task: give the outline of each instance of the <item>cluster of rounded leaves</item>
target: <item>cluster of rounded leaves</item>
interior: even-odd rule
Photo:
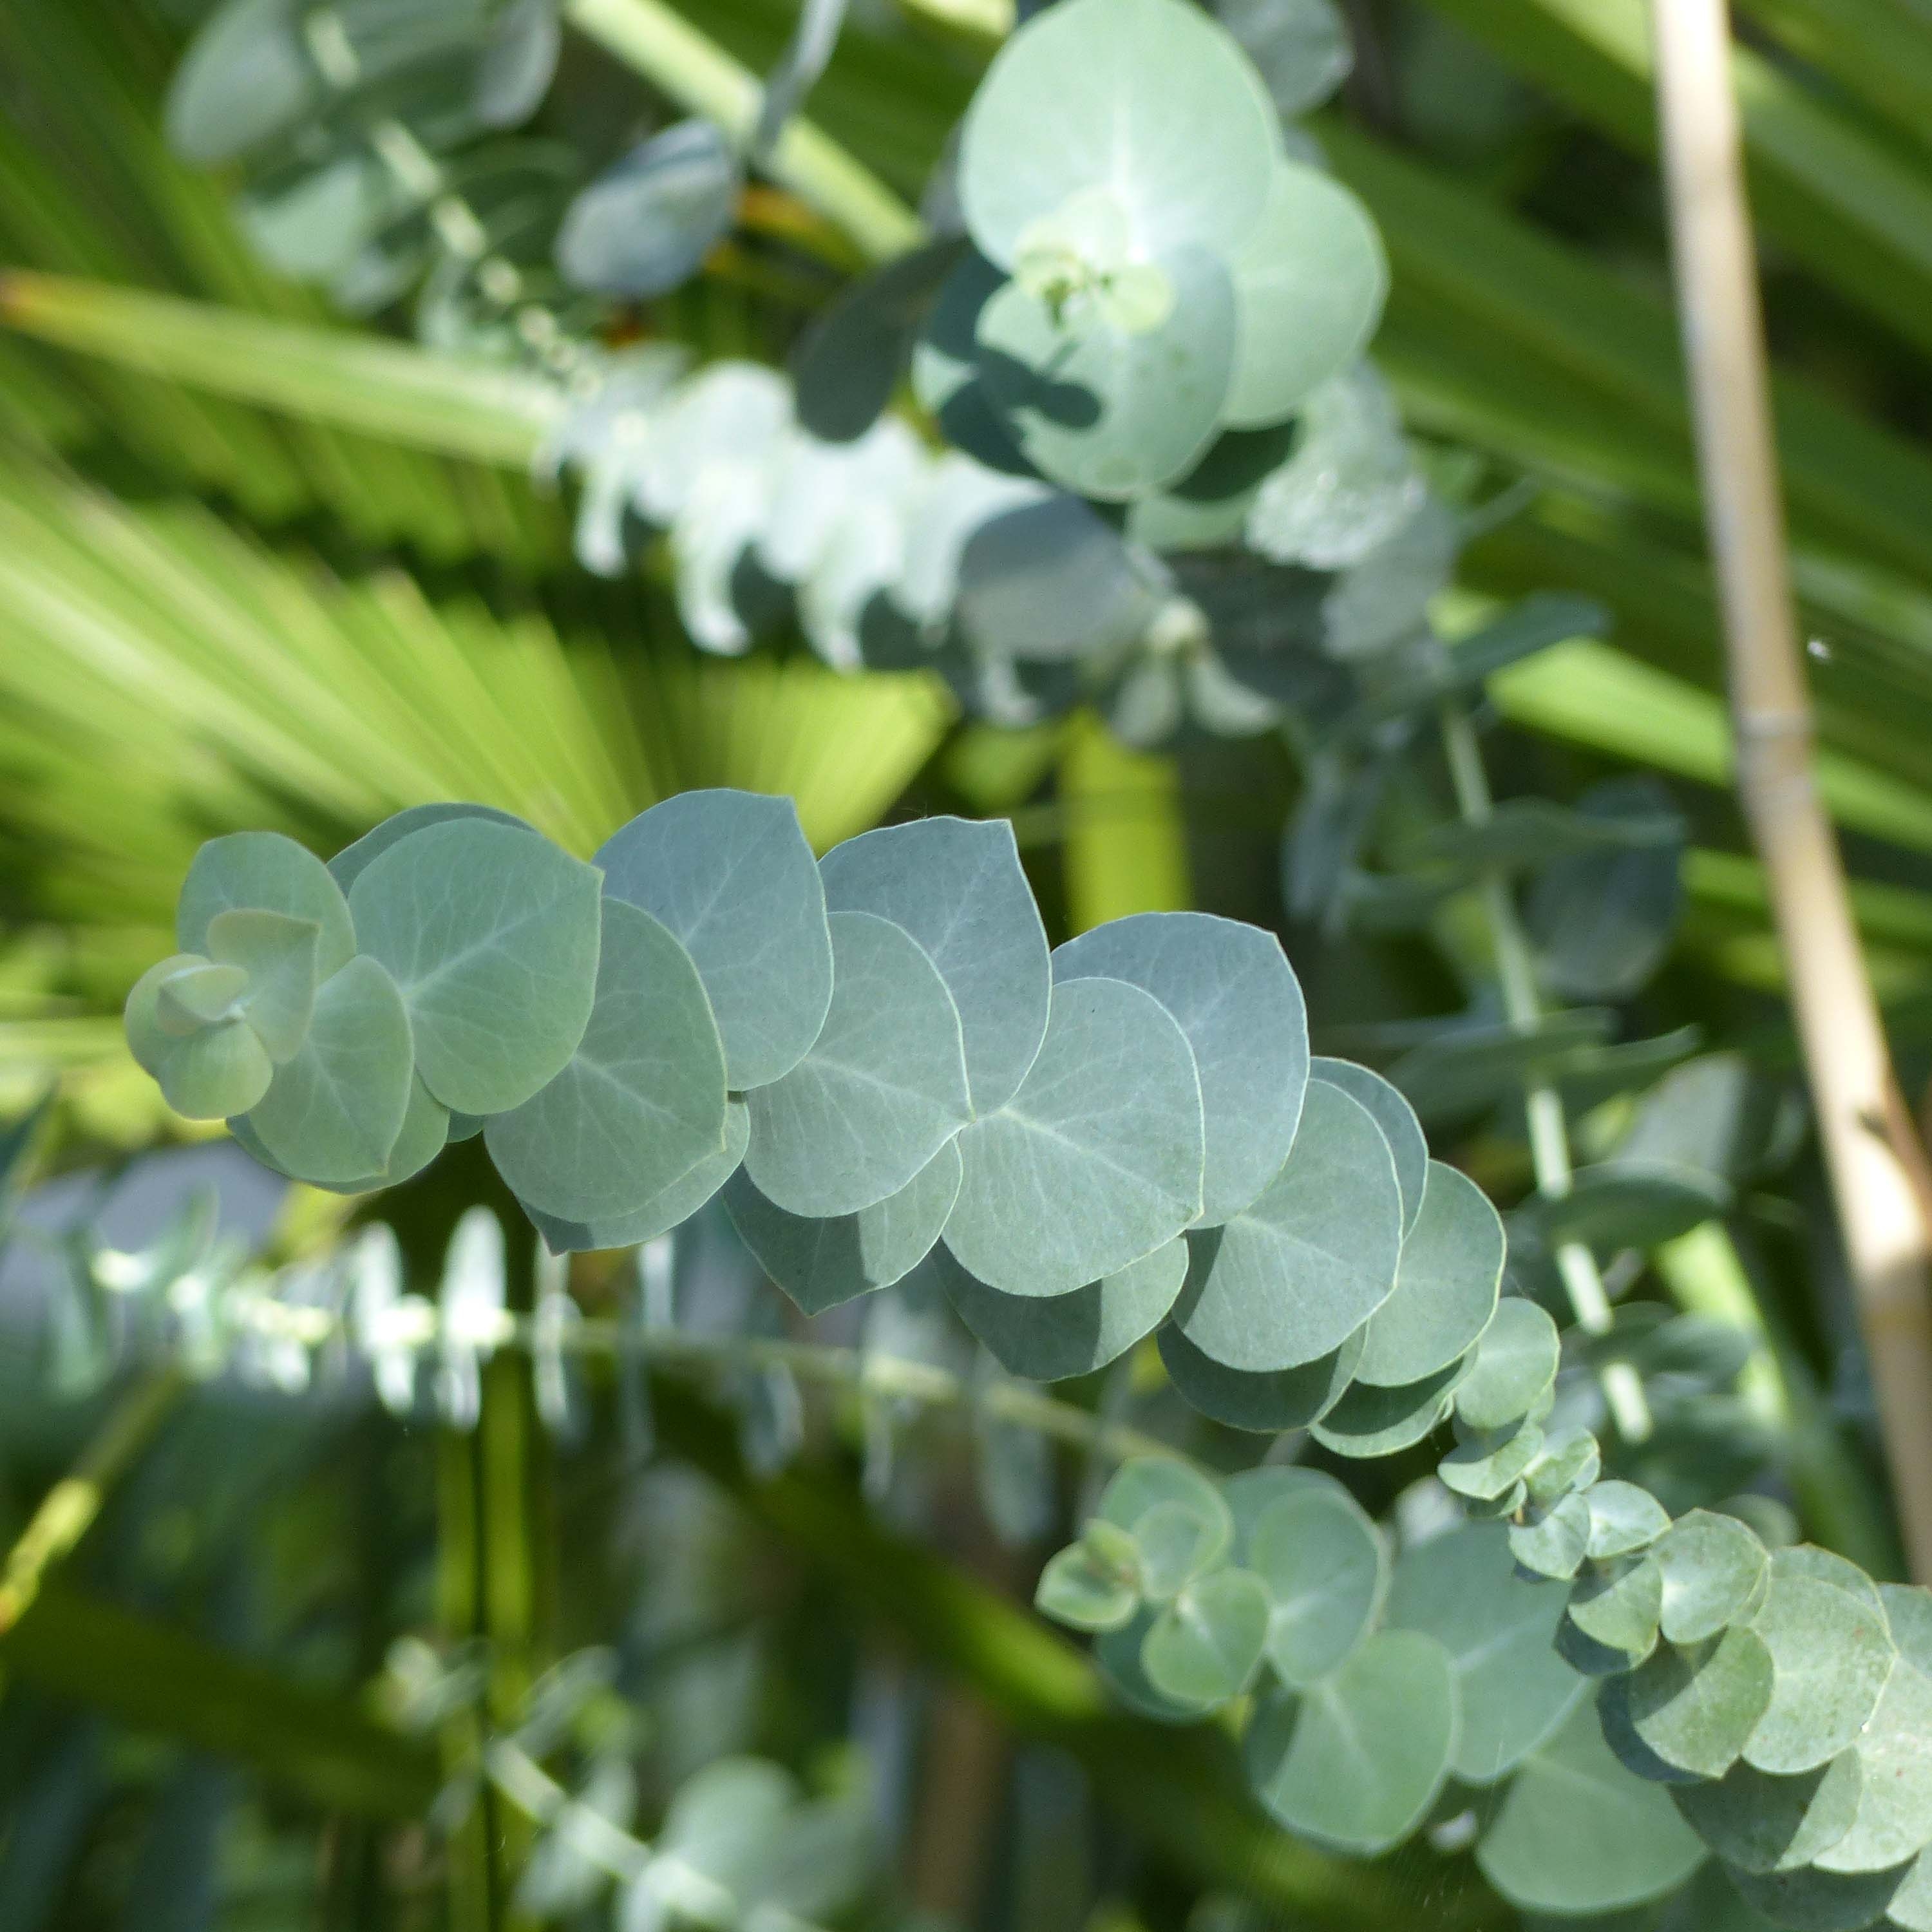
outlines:
[[[1646,1490],[1599,1476],[1597,1443],[1581,1429],[1544,1434],[1558,1354],[1554,1327],[1533,1304],[1506,1298],[1472,1358],[1447,1378],[1456,1442],[1438,1472],[1472,1519],[1390,1556],[1384,1534],[1331,1476],[1294,1467],[1265,1467],[1216,1483],[1183,1462],[1144,1460],[1118,1472],[1082,1537],[1042,1573],[1040,1606],[1064,1623],[1100,1633],[1096,1660],[1127,1704],[1159,1720],[1190,1722],[1252,1694],[1243,1749],[1256,1796],[1285,1826],[1346,1852],[1380,1852],[1430,1822],[1474,1810],[1478,1863],[1497,1889],[1523,1909],[1555,1914],[1634,1906],[1678,1891],[1713,1852],[1738,1894],[1772,1924],[1815,1932],[1883,1924],[1922,1932],[1932,1913],[1932,1592],[1872,1581],[1845,1559],[1808,1545],[1770,1549],[1737,1516],[1697,1509],[1673,1521]],[[1357,1454],[1364,1445],[1316,1426],[1323,1443]]]
[[[390,1185],[421,1169],[449,1139],[476,1133],[554,1251],[630,1244],[670,1228],[718,1191],[753,1252],[802,1307],[814,1311],[929,1266],[973,1332],[1016,1372],[1048,1381],[1096,1369],[1157,1328],[1176,1382],[1204,1411],[1249,1428],[1322,1427],[1379,1442],[1431,1424],[1493,1315],[1504,1248],[1500,1222],[1472,1183],[1428,1160],[1419,1126],[1394,1089],[1361,1067],[1310,1057],[1300,989],[1273,935],[1204,914],[1145,914],[1102,926],[1050,952],[1008,826],[938,818],[866,832],[814,860],[788,800],[714,790],[683,794],[641,814],[584,864],[508,815],[477,807],[428,806],[401,813],[325,864],[278,834],[240,833],[204,846],[183,886],[176,954],[144,975],[127,1004],[130,1044],[180,1112],[230,1120],[250,1150],[290,1177],[344,1191]]]
[[[755,364],[721,362],[687,379],[675,353],[650,348],[618,359],[552,437],[545,460],[583,475],[579,556],[600,572],[622,570],[640,537],[666,536],[686,628],[704,648],[734,652],[788,616],[835,668],[938,666],[975,710],[1017,723],[1083,697],[1099,698],[1130,740],[1156,742],[1187,718],[1228,734],[1267,730],[1282,716],[1284,634],[1342,658],[1369,655],[1414,632],[1454,557],[1455,525],[1415,476],[1390,399],[1360,355],[1379,316],[1387,274],[1373,223],[1315,158],[1288,156],[1282,118],[1318,101],[1346,67],[1346,44],[1324,6],[1246,35],[1268,78],[1236,34],[1268,10],[1232,6],[1226,25],[1181,0],[1065,0],[1015,34],[993,64],[963,124],[954,190],[963,230],[888,265],[834,304],[802,342],[791,380]],[[908,364],[918,398],[952,448],[937,457],[886,406]],[[1243,547],[1268,582],[1226,568],[1226,554]]]

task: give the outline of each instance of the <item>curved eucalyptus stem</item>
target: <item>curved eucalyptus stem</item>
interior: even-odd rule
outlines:
[[[1533,962],[1506,874],[1499,868],[1486,870],[1480,884],[1508,1018],[1516,1028],[1532,1028],[1543,1015]],[[1547,1079],[1532,1079],[1526,1084],[1525,1100],[1532,1161],[1539,1191],[1553,1199],[1568,1195],[1573,1184],[1573,1168],[1564,1107],[1558,1088]],[[1475,734],[1466,707],[1450,700],[1440,710],[1442,736],[1459,810],[1466,824],[1480,826],[1493,814],[1493,802]],[[1555,1260],[1579,1326],[1592,1335],[1604,1334],[1612,1325],[1610,1304],[1595,1258],[1586,1244],[1568,1241],[1557,1247]],[[1618,1432],[1628,1442],[1641,1442],[1651,1433],[1652,1420],[1640,1378],[1630,1364],[1606,1364],[1600,1376],[1605,1399]]]
[[[1736,734],[1738,791],[1763,865],[1872,1375],[1888,1466],[1913,1574],[1932,1576],[1932,1219],[1923,1159],[1901,1098],[1851,914],[1842,862],[1816,788],[1812,708],[1796,632],[1767,388],[1765,350],[1730,67],[1730,37],[1724,0],[1653,0],[1652,18],[1666,181],[1709,540],[1720,586]]]
[[[741,146],[750,142],[759,123],[765,90],[755,76],[660,0],[565,0],[565,19],[683,106],[716,122]],[[874,262],[907,252],[928,238],[925,224],[890,188],[815,124],[796,116],[788,121],[760,164],[773,179],[826,215]]]

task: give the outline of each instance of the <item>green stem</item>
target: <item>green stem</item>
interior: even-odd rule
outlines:
[[[1514,1027],[1532,1029],[1544,1016],[1532,957],[1506,872],[1498,866],[1486,869],[1479,883],[1508,1019]],[[1535,1078],[1526,1083],[1525,1102],[1532,1163],[1540,1192],[1560,1199],[1572,1190],[1574,1172],[1562,1099],[1553,1082]],[[1440,730],[1459,811],[1466,824],[1480,826],[1492,818],[1493,801],[1473,725],[1464,705],[1452,699],[1441,707]],[[1570,1241],[1558,1245],[1554,1257],[1576,1322],[1588,1334],[1604,1334],[1612,1327],[1611,1306],[1594,1256],[1586,1244]],[[1600,1380],[1613,1421],[1625,1439],[1636,1442],[1648,1438],[1652,1426],[1641,1381],[1629,1364],[1611,1362],[1603,1370]]]
[[[749,140],[758,120],[764,90],[759,80],[661,0],[565,0],[564,16],[571,24],[634,69],[680,105],[716,122],[741,148]],[[833,222],[873,262],[882,262],[911,250],[928,238],[919,217],[886,184],[814,124],[794,116],[762,164],[770,176]]]
[[[185,1372],[172,1366],[143,1378],[115,1407],[102,1430],[87,1446],[71,1472],[50,1487],[0,1567],[0,1637],[14,1628],[33,1604],[47,1576],[72,1553],[97,1519],[111,1490],[136,1461],[190,1384]]]
[[[437,1436],[437,1618],[445,1642],[454,1648],[478,1634],[479,1566],[478,1489],[475,1446],[467,1434],[446,1429]],[[449,1932],[494,1932],[488,1820],[482,1805],[473,1805],[450,1834],[446,1852]],[[472,1710],[458,1708],[442,1728],[438,1741],[444,1778],[459,1777],[475,1762],[482,1744],[482,1732]]]

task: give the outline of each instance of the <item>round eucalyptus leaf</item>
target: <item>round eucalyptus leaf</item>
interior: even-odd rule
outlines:
[[[1333,0],[1216,0],[1215,13],[1255,64],[1280,115],[1292,119],[1324,100],[1347,76],[1354,62],[1348,28]]]
[[[1932,1681],[1904,1658],[1894,1665],[1876,1710],[1855,1748],[1862,1774],[1862,1792],[1856,1817],[1844,1836],[1816,1856],[1814,1862],[1822,1870],[1846,1874],[1888,1870],[1914,1856],[1932,1840]]]
[[[597,1222],[575,1222],[525,1209],[552,1254],[632,1247],[654,1238],[686,1221],[718,1192],[742,1162],[749,1138],[749,1112],[743,1101],[734,1097],[727,1103],[724,1148],[632,1210]]]
[[[1317,1055],[1310,1060],[1310,1076],[1348,1094],[1369,1112],[1388,1144],[1395,1168],[1402,1198],[1405,1233],[1413,1228],[1421,1209],[1430,1166],[1427,1141],[1414,1110],[1400,1090],[1376,1072],[1353,1062]]]
[[[207,938],[211,959],[245,975],[238,1010],[277,1064],[286,1062],[298,1049],[312,1016],[317,983],[320,928],[316,921],[258,909],[236,908],[216,914],[208,920]]]
[[[300,1051],[277,1072],[266,1094],[247,1113],[249,1126],[276,1164],[295,1178],[322,1184],[353,1182],[385,1172],[406,1118],[412,1083],[411,1026],[400,990],[378,959],[365,955],[355,958],[319,987],[309,1028]]]
[[[198,1024],[176,1018],[162,1000],[163,990],[172,980],[211,964],[203,956],[185,953],[169,956],[148,968],[134,984],[124,1006],[124,1024],[131,1055],[143,1070],[154,1076],[169,1048],[188,1033],[200,1030]]]
[[[1004,820],[974,822],[947,816],[878,829],[836,846],[820,864],[829,908],[866,912],[892,921],[919,943],[944,980],[958,1012],[973,1107],[983,1115],[1010,1100],[1039,1052],[1047,1024],[1052,984],[1046,939],[1010,824]]]
[[[1173,1385],[1191,1407],[1226,1426],[1260,1433],[1275,1434],[1310,1426],[1332,1410],[1349,1388],[1352,1366],[1361,1351],[1362,1334],[1360,1330],[1329,1354],[1285,1371],[1252,1373],[1226,1368],[1196,1348],[1171,1324],[1160,1329],[1156,1340],[1162,1363]]]
[[[824,1024],[832,992],[832,961],[820,875],[790,799],[723,789],[682,793],[648,809],[610,836],[596,854],[608,895],[648,910],[674,933],[696,964],[723,1040],[729,1084],[735,1093],[761,1087],[781,1078],[801,1060]]]
[[[1707,1780],[1720,1779],[1736,1761],[1769,1703],[1774,1675],[1769,1652],[1754,1632],[1740,1627],[1689,1646],[1664,1646],[1634,1672],[1612,1682],[1605,1694],[1621,1697],[1630,1726],[1648,1749],[1670,1766]]]
[[[1850,1830],[1859,1811],[1863,1789],[1863,1770],[1856,1752],[1849,1750],[1808,1772],[1774,1777],[1739,1761],[1719,1778],[1688,1783],[1673,1788],[1676,1802],[1685,1818],[1726,1864],[1744,1873],[1765,1874],[1799,1869],[1832,1847]]]
[[[1035,1605],[1044,1615],[1071,1628],[1097,1633],[1120,1628],[1132,1618],[1138,1607],[1138,1594],[1130,1576],[1106,1561],[1088,1541],[1084,1540],[1057,1552],[1043,1568],[1035,1593]]]
[[[942,977],[923,950],[898,926],[866,912],[838,912],[829,916],[834,964],[833,993],[822,1028],[808,1052],[782,1078],[746,1094],[752,1128],[745,1172],[761,1193],[787,1212],[812,1217],[853,1214],[904,1189],[971,1117],[958,1016]]]
[[[183,952],[209,956],[208,932],[214,917],[230,909],[262,910],[315,922],[320,928],[315,962],[318,979],[327,979],[345,964],[357,950],[357,929],[343,893],[323,863],[293,840],[272,832],[245,832],[214,839],[200,847],[184,881],[176,911],[177,940]]]
[[[1237,308],[1235,369],[1222,417],[1231,426],[1254,428],[1284,419],[1314,391],[1353,362],[1374,333],[1388,286],[1388,270],[1379,235],[1360,202],[1332,177],[1313,167],[1286,160],[1277,163],[1263,215],[1231,257]]]
[[[1311,1082],[1292,1148],[1276,1177],[1250,1207],[1223,1225],[1190,1234],[1190,1272],[1172,1318],[1185,1339],[1222,1366],[1251,1373],[1290,1369],[1334,1352],[1373,1314],[1393,1290],[1401,1242],[1402,1200],[1386,1143],[1367,1112],[1338,1088]]]
[[[1677,1520],[1654,1546],[1665,1581],[1660,1622],[1664,1635],[1674,1643],[1695,1643],[1715,1635],[1741,1616],[1756,1600],[1767,1578],[1768,1557],[1762,1544],[1748,1526],[1730,1516],[1698,1509]]]
[[[1455,1752],[1459,1722],[1455,1681],[1448,1654],[1436,1639],[1413,1630],[1382,1630],[1362,1642],[1331,1675],[1299,1694],[1276,1694],[1261,1705],[1250,1728],[1244,1749],[1250,1781],[1265,1809],[1288,1829],[1342,1851],[1371,1856],[1401,1841],[1420,1823],[1440,1790]]]
[[[1855,1876],[1838,1875],[1814,1867],[1765,1875],[1734,1873],[1734,1882],[1746,1901],[1775,1925],[1796,1932],[1856,1932],[1881,1920],[1902,1887],[1909,1868]]]
[[[208,16],[176,71],[166,101],[166,125],[168,144],[182,158],[202,167],[227,160],[282,136],[318,110],[324,98],[323,82],[304,42],[301,24],[303,10],[294,0],[228,0]]]
[[[1126,1624],[1100,1634],[1092,1648],[1093,1660],[1114,1694],[1130,1710],[1153,1721],[1172,1725],[1192,1724],[1214,1709],[1214,1701],[1181,1702],[1160,1691],[1146,1675],[1142,1658],[1142,1646],[1160,1612],[1144,1605]]]
[[[1514,1572],[1508,1535],[1501,1525],[1480,1523],[1453,1530],[1404,1550],[1395,1564],[1384,1616],[1390,1627],[1425,1631],[1444,1646],[1456,1679],[1462,1720],[1450,1768],[1462,1783],[1480,1786],[1493,1784],[1553,1736],[1585,1695],[1588,1683],[1555,1654],[1552,1644],[1568,1594],[1562,1585],[1526,1581]]]
[[[1278,1678],[1292,1687],[1307,1687],[1336,1669],[1375,1625],[1389,1581],[1389,1558],[1382,1534],[1351,1497],[1312,1486],[1274,1501],[1262,1510],[1244,1540],[1244,1562],[1265,1584],[1273,1605],[1268,1623],[1266,1654]]]
[[[957,1195],[961,1166],[955,1145],[949,1142],[898,1192],[851,1214],[812,1219],[790,1214],[768,1201],[742,1172],[734,1175],[723,1190],[724,1205],[740,1235],[770,1277],[808,1315],[813,1315],[902,1279],[932,1252]]]
[[[405,808],[388,818],[327,861],[327,869],[343,893],[346,894],[364,870],[378,856],[412,832],[457,820],[475,819],[521,830],[539,836],[527,821],[496,808],[466,802],[435,802]]]
[[[1450,1412],[1454,1391],[1474,1361],[1474,1352],[1413,1384],[1387,1388],[1358,1383],[1352,1385],[1326,1413],[1310,1426],[1316,1440],[1334,1453],[1358,1460],[1387,1456],[1418,1444],[1430,1435]]]
[[[1172,1601],[1192,1581],[1208,1572],[1216,1564],[1225,1540],[1220,1538],[1218,1526],[1206,1523],[1180,1503],[1161,1503],[1148,1509],[1137,1520],[1132,1534],[1136,1552],[1136,1568],[1143,1597],[1156,1606]],[[1180,1701],[1196,1701],[1190,1694],[1168,1692]]]
[[[164,1039],[153,1054],[152,1072],[170,1108],[186,1118],[212,1120],[244,1111],[257,1103],[270,1087],[277,1070],[255,1032],[241,1018],[234,1017]]]
[[[1795,1543],[1780,1548],[1776,1567],[1780,1574],[1804,1576],[1831,1584],[1859,1598],[1868,1607],[1885,1618],[1889,1631],[1892,1616],[1882,1588],[1857,1564],[1835,1552],[1809,1544]]]
[[[1490,1502],[1514,1490],[1542,1450],[1544,1438],[1540,1427],[1526,1420],[1501,1439],[1484,1434],[1460,1442],[1438,1463],[1438,1478],[1454,1493],[1477,1502]]]
[[[1277,940],[1257,928],[1199,912],[1155,912],[1110,921],[1063,944],[1052,956],[1055,980],[1105,976],[1137,986],[1160,1000],[1187,1038],[1199,1077],[1206,1137],[1202,1222],[1222,1222],[1251,1205],[1280,1172],[1294,1141],[1308,1078],[1306,1012],[1299,988]]]
[[[1591,1512],[1590,1556],[1595,1559],[1606,1559],[1650,1549],[1670,1527],[1670,1517],[1655,1498],[1638,1485],[1614,1479],[1594,1483],[1585,1496]]]
[[[604,904],[594,1004],[586,1028],[566,1065],[529,1100],[489,1120],[484,1138],[498,1170],[520,1202],[556,1219],[591,1222],[631,1213],[723,1150],[727,1094],[722,1048],[701,982],[688,953],[664,924],[632,904],[613,898]]]
[[[362,952],[386,968],[402,992],[414,1038],[418,1069],[434,1095],[448,1108],[492,1114],[521,1105],[562,1071],[584,1033],[595,994],[601,923],[599,873],[544,839],[513,827],[466,818],[418,830],[382,853],[354,881],[350,903]]]
[[[1567,1581],[1574,1576],[1586,1556],[1589,1526],[1588,1506],[1582,1495],[1564,1494],[1541,1510],[1532,1512],[1526,1521],[1509,1527],[1510,1552],[1519,1565],[1540,1577]]]
[[[1198,1469],[1176,1457],[1144,1456],[1123,1464],[1104,1489],[1096,1512],[1098,1519],[1136,1535],[1144,1520],[1157,1509],[1178,1510],[1202,1526],[1205,1538],[1200,1560],[1204,1565],[1216,1559],[1225,1551],[1233,1534],[1232,1517],[1220,1488]]]
[[[1520,1910],[1569,1917],[1619,1910],[1665,1896],[1683,1883],[1706,1855],[1702,1842],[1678,1814],[1665,1788],[1637,1778],[1619,1763],[1604,1741],[1596,1708],[1582,1701],[1556,1732],[1528,1756],[1505,1794],[1475,1854],[1479,1868],[1496,1890]]]
[[[184,964],[170,974],[156,988],[154,1018],[163,1032],[178,1039],[220,1021],[240,1018],[236,1004],[249,985],[249,974],[241,966],[206,960]]]
[[[1620,1558],[1587,1571],[1573,1587],[1567,1611],[1570,1622],[1594,1643],[1637,1662],[1649,1654],[1658,1641],[1662,1594],[1661,1571],[1655,1559],[1646,1555]]]
[[[448,1143],[450,1114],[428,1092],[418,1076],[412,1074],[402,1124],[383,1168],[348,1180],[308,1183],[338,1194],[356,1195],[378,1191],[408,1180],[428,1166]],[[245,1117],[238,1117],[228,1122],[233,1138],[256,1160],[278,1172],[286,1172],[270,1155]]]
[[[1132,244],[1142,255],[1187,243],[1227,253],[1238,244],[1262,213],[1280,141],[1275,111],[1250,63],[1230,37],[1198,10],[1172,0],[1064,0],[1010,37],[982,80],[963,127],[958,186],[967,226],[982,250],[1010,268],[1027,229],[1076,196],[1096,190],[1108,190],[1125,212]]]
[[[1002,272],[975,250],[962,260],[946,280],[914,346],[910,369],[913,391],[921,407],[935,420],[952,452],[1018,485],[1037,482],[1037,472],[1018,450],[994,411],[984,378],[977,337],[980,317],[992,296],[1006,284]]]
[[[1260,1661],[1270,1624],[1269,1591],[1260,1579],[1246,1570],[1225,1568],[1193,1581],[1156,1617],[1142,1642],[1142,1667],[1148,1681],[1162,1695],[1181,1702],[1221,1704],[1242,1693]]]
[[[1771,1584],[1751,1625],[1770,1649],[1777,1676],[1769,1707],[1744,1749],[1744,1760],[1760,1770],[1790,1775],[1821,1766],[1854,1742],[1873,1716],[1897,1657],[1885,1618],[1861,1597],[1794,1568],[1780,1550],[1772,1553]]]
[[[1502,1223],[1481,1190],[1456,1169],[1430,1161],[1420,1207],[1402,1242],[1394,1292],[1370,1319],[1356,1378],[1376,1385],[1396,1386],[1418,1381],[1457,1359],[1477,1343],[1495,1313],[1506,1250]]]
[[[1011,1374],[1048,1383],[1091,1372],[1117,1358],[1154,1329],[1169,1310],[1186,1273],[1186,1246],[1178,1238],[1113,1274],[1064,1294],[1045,1297],[1004,1294],[975,1279],[941,1244],[931,1257],[948,1300],[969,1330]]]
[[[1126,328],[1096,314],[1057,314],[1052,304],[1016,280],[992,292],[980,314],[976,336],[984,390],[1002,428],[1024,458],[1049,479],[1085,497],[1124,502],[1185,475],[1214,438],[1235,368],[1237,320],[1234,285],[1224,263],[1198,245],[1164,249],[1151,263],[1172,291],[1166,318],[1153,327]],[[1166,8],[1178,0],[1151,0]]]
[[[1458,1418],[1472,1430],[1502,1430],[1523,1417],[1554,1379],[1560,1354],[1560,1342],[1554,1322],[1538,1305],[1522,1297],[1502,1298],[1476,1344],[1473,1367],[1454,1393]]]
[[[1052,988],[1048,1030],[1038,1055],[1012,1100],[968,1127],[959,1138],[964,1172],[959,1198],[943,1236],[948,1248],[973,1276],[1008,1294],[1057,1295],[1118,1271],[1169,1243],[1199,1213],[1203,1132],[1198,1084],[1185,1036],[1159,1002],[1139,988],[1114,980],[1063,981]]]
[[[598,176],[572,202],[557,236],[555,260],[564,280],[574,287],[620,296],[646,298],[675,289],[695,273],[706,253],[730,230],[742,180],[738,160],[723,130],[710,119],[694,118],[672,124],[640,144]]]
[[[1016,505],[988,517],[964,541],[957,562],[958,622],[966,638],[995,656],[1048,662],[1088,658],[1124,649],[1144,634],[1159,610],[1161,596],[1115,530],[1088,504],[1077,497],[1059,495]]]

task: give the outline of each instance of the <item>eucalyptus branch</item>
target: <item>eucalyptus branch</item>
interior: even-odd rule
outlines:
[[[1493,866],[1484,872],[1480,886],[1508,1018],[1512,1024],[1528,1030],[1543,1017],[1533,960],[1505,871]],[[1532,1162],[1540,1192],[1560,1199],[1572,1190],[1574,1170],[1561,1093],[1548,1078],[1527,1081],[1524,1096]],[[1439,712],[1442,740],[1459,811],[1468,824],[1480,826],[1493,814],[1493,801],[1473,725],[1464,705],[1452,699]],[[1557,1246],[1555,1260],[1577,1322],[1588,1334],[1607,1334],[1612,1322],[1609,1298],[1594,1255],[1586,1244],[1570,1240]],[[1612,1361],[1604,1366],[1600,1378],[1605,1399],[1619,1432],[1628,1441],[1641,1442],[1651,1433],[1651,1418],[1640,1378],[1630,1364]]]
[[[661,0],[565,0],[565,18],[684,107],[718,123],[740,148],[749,143],[758,124],[765,92],[759,80]],[[873,262],[884,261],[916,247],[927,237],[924,224],[890,188],[815,124],[795,116],[788,122],[761,164],[772,178],[833,221]]]
[[[1873,1378],[1888,1462],[1914,1574],[1932,1576],[1932,1242],[1922,1160],[1901,1099],[1851,914],[1842,862],[1816,789],[1812,709],[1796,633],[1767,388],[1765,351],[1730,68],[1730,36],[1724,0],[1653,0],[1652,20],[1665,171],[1709,539],[1720,584],[1736,740],[1738,789],[1765,871]]]

